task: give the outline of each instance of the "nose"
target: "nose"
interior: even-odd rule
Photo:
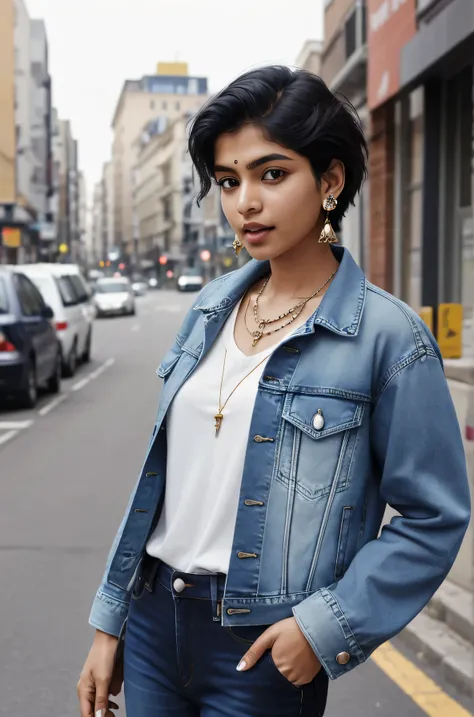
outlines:
[[[243,216],[245,216],[250,213],[257,213],[261,211],[262,205],[259,193],[258,188],[251,183],[242,181],[242,182],[239,188],[239,193],[237,207],[238,212]]]

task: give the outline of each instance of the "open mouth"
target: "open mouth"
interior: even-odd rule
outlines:
[[[271,227],[260,226],[253,228],[247,228],[244,230],[246,239],[251,243],[255,242],[259,242],[265,239],[274,228],[275,227]]]

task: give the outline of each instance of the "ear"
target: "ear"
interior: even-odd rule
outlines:
[[[337,199],[344,187],[345,181],[345,168],[343,164],[340,160],[333,160],[328,169],[321,177],[321,189],[322,199],[324,199],[331,194]]]

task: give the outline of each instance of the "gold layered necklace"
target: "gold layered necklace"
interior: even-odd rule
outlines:
[[[260,339],[264,337],[280,331],[294,322],[302,312],[309,301],[316,297],[329,283],[337,272],[333,272],[329,278],[310,296],[303,299],[299,302],[277,317],[270,319],[265,319],[260,316],[258,303],[270,280],[271,274],[266,280],[257,295],[254,302],[253,309],[254,320],[259,329],[252,331],[248,326],[246,316],[247,311],[244,316],[245,320],[245,327],[247,331],[253,339],[252,346],[255,347]],[[265,327],[285,319],[291,315],[291,318],[280,326],[269,331],[265,331]],[[249,300],[248,309],[251,299]]]
[[[222,401],[222,394],[226,363],[227,355],[227,348],[225,348],[225,352],[222,371],[219,393],[218,411],[214,417],[215,423],[215,434],[217,438],[224,417],[223,412],[228,402],[234,393],[247,378],[260,366],[268,359],[271,354],[268,354],[241,379],[231,392],[223,404]]]

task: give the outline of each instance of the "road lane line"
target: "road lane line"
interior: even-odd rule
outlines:
[[[11,430],[0,437],[0,445],[4,444],[8,441],[12,439],[16,436],[18,435],[19,431],[17,430]]]
[[[115,363],[115,358],[109,358],[108,360],[104,362],[101,366],[89,375],[89,378],[93,380],[100,376],[104,371]]]
[[[63,402],[68,396],[67,394],[63,394],[53,400],[45,406],[38,412],[41,417],[45,416]]]
[[[72,386],[70,390],[72,391],[76,391],[80,390],[89,383],[90,379],[90,376],[84,378]]]
[[[386,643],[372,654],[372,659],[378,667],[430,717],[472,717],[471,713],[463,707],[446,693],[430,678],[420,669],[389,643]]]
[[[33,420],[29,420],[27,421],[10,421],[0,422],[0,430],[20,430],[25,429],[29,427],[33,424]]]

